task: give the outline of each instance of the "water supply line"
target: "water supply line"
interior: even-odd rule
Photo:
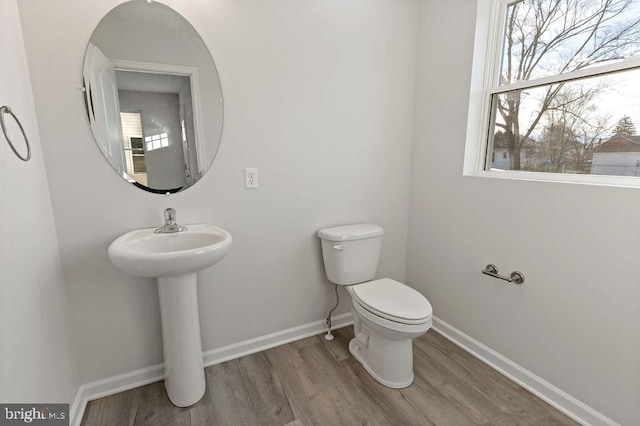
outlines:
[[[325,339],[330,341],[334,339],[334,337],[331,331],[332,324],[331,319],[331,315],[339,305],[339,300],[338,285],[334,283],[334,287],[336,296],[336,301],[335,305],[330,311],[327,318],[326,317],[326,322],[328,330],[326,336],[325,334]]]

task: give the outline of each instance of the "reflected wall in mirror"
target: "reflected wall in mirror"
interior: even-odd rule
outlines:
[[[133,0],[116,7],[103,18],[93,33],[86,52],[83,70],[84,101],[90,126],[97,144],[106,159],[120,176],[142,189],[157,193],[178,192],[191,186],[200,179],[211,165],[219,146],[223,121],[223,99],[219,78],[211,54],[196,30],[180,15],[172,9],[155,1]]]

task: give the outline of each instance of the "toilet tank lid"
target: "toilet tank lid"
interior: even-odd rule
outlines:
[[[322,239],[333,241],[345,241],[363,239],[381,236],[384,234],[383,228],[377,225],[364,223],[366,224],[356,224],[339,226],[323,229],[318,231],[318,236]]]

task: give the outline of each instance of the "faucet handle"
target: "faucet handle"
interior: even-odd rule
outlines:
[[[176,212],[174,208],[166,208],[164,211],[164,217],[165,221],[164,225],[154,231],[156,233],[172,233],[185,231],[188,229],[184,226],[181,226],[176,223]]]
[[[166,208],[164,212],[165,222],[172,224],[175,224],[176,220],[176,212],[174,208]]]

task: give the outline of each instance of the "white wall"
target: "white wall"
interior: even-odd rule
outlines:
[[[106,255],[107,246],[119,235],[134,228],[160,226],[164,207],[175,206],[179,223],[210,222],[231,231],[235,244],[227,259],[200,274],[199,299],[204,351],[324,318],[334,302],[333,290],[325,278],[316,231],[322,227],[365,221],[381,224],[386,231],[379,275],[404,280],[417,43],[419,1],[375,0],[277,0],[266,2],[261,0],[167,1],[195,26],[213,53],[225,93],[225,122],[221,148],[211,170],[193,188],[167,198],[139,190],[118,177],[102,157],[91,136],[79,89],[84,51],[95,25],[119,0],[88,2],[81,0],[21,0],[20,8],[41,131],[47,138],[44,149],[64,270],[70,289],[83,383],[162,362],[157,290],[153,280],[133,278],[113,268]],[[259,168],[260,190],[243,189],[243,167]],[[345,302],[338,312],[348,311]]]
[[[0,1],[0,56],[2,63],[0,70],[0,105],[9,105],[22,122],[32,145],[32,159],[25,163],[15,156],[0,133],[0,400],[4,403],[71,403],[78,388],[78,374],[75,360],[65,282],[62,271],[47,183],[45,173],[17,5],[15,0]],[[26,153],[21,137],[11,118],[7,115],[6,120],[17,148],[22,154]]]
[[[406,279],[428,297],[434,307],[435,315],[606,415],[622,424],[640,424],[640,296],[638,255],[640,202],[639,190],[581,185],[503,180],[462,176],[476,5],[475,0],[431,0],[423,3],[421,18],[420,53]],[[501,272],[523,271],[527,279],[523,286],[513,286],[480,274],[487,263],[495,263]]]

